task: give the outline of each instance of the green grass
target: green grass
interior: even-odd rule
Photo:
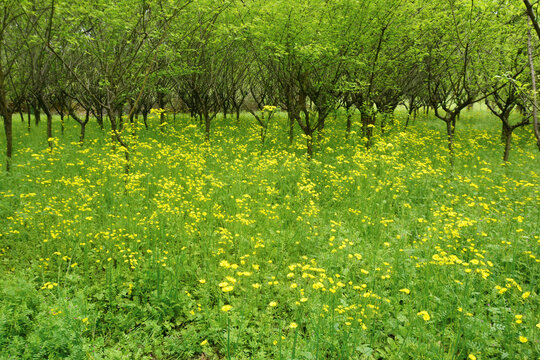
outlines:
[[[84,147],[78,146],[78,124],[67,121],[65,134],[61,137],[55,120],[56,143],[51,153],[47,147],[44,123],[30,133],[15,120],[15,152],[11,174],[0,174],[0,358],[143,359],[226,359],[308,359],[467,359],[471,353],[478,359],[534,359],[540,354],[540,317],[538,285],[540,254],[540,153],[534,148],[530,129],[517,129],[509,164],[503,164],[498,122],[482,109],[464,113],[457,126],[455,168],[449,166],[442,121],[420,118],[404,133],[397,124],[383,135],[376,132],[375,144],[367,151],[356,120],[351,138],[345,141],[343,116],[331,117],[312,161],[305,159],[305,141],[297,134],[295,144],[288,145],[285,117],[280,116],[272,123],[263,153],[253,119],[244,114],[238,127],[235,120],[216,119],[209,145],[197,125],[182,117],[164,131],[140,129],[135,137],[124,133],[130,148],[130,173],[126,177],[123,148],[111,146],[110,137],[91,122]],[[233,306],[229,312],[222,311],[224,304]]]

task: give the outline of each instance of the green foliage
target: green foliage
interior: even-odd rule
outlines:
[[[527,119],[531,109],[531,78],[525,68],[525,20],[520,1],[282,0],[52,0],[0,1],[0,114],[3,118],[8,158],[0,156],[13,170],[0,176],[0,358],[32,359],[234,359],[531,359],[540,352],[538,307],[539,219],[538,161]],[[500,129],[484,108],[467,109],[482,100],[503,121],[507,160],[512,133],[515,149],[510,162],[501,163]],[[47,137],[39,129],[39,113],[47,115]],[[16,152],[10,155],[13,123]],[[433,120],[434,116],[447,122],[445,130]],[[465,131],[453,134],[458,120]],[[25,124],[11,119],[15,112]],[[512,112],[518,104],[524,115]],[[61,123],[61,136],[53,132]]]
[[[461,118],[466,131],[456,134],[454,169],[449,168],[445,147],[441,144],[440,123],[422,119],[407,132],[400,131],[398,116],[383,135],[376,129],[372,148],[367,151],[354,123],[350,140],[343,141],[342,112],[329,119],[326,135],[312,161],[306,160],[303,138],[286,147],[284,115],[275,113],[262,155],[259,130],[244,124],[253,120],[243,116],[239,127],[218,117],[211,146],[190,119],[184,118],[163,132],[154,129],[159,119],[150,117],[150,130],[131,137],[129,128],[122,134],[132,145],[130,174],[124,174],[123,151],[111,151],[110,138],[91,125],[86,146],[79,147],[77,128],[71,123],[52,151],[41,149],[38,134],[24,135],[24,128],[16,126],[18,152],[14,160],[20,166],[0,178],[1,217],[0,229],[0,357],[96,359],[155,358],[226,358],[228,350],[234,359],[296,358],[301,359],[331,358],[402,359],[466,358],[471,353],[479,359],[497,359],[511,353],[516,359],[531,359],[538,350],[538,222],[538,154],[531,145],[529,129],[516,129],[516,149],[511,163],[500,165],[498,131],[484,109],[475,109]],[[224,304],[233,308],[224,313]]]
[[[14,277],[10,275],[2,280],[0,298],[0,341],[2,359],[12,357],[24,359],[35,358],[60,358],[81,359],[85,358],[84,337],[83,335],[87,329],[85,324],[81,298],[72,299],[68,302],[62,301],[54,296],[44,296],[35,288],[34,284],[23,277]]]

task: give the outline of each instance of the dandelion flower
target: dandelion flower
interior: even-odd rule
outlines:
[[[429,321],[431,318],[428,312],[424,310],[419,312],[418,311],[417,315],[422,317],[424,321]]]
[[[232,306],[230,305],[226,305],[222,306],[221,310],[224,312],[229,312],[232,308]]]

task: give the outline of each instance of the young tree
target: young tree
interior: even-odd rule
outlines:
[[[27,24],[26,8],[31,5],[29,1],[13,0],[2,0],[0,3],[0,114],[3,119],[5,138],[6,136],[6,170],[10,171],[13,151],[13,132],[12,115],[16,107],[14,101],[17,97],[17,83],[26,82],[20,77],[25,77],[27,73],[18,67],[21,63],[20,58],[28,50],[20,40],[29,37],[31,33],[31,29]]]
[[[249,33],[248,43],[254,54],[256,63],[265,69],[265,73],[272,79],[272,91],[275,95],[276,105],[287,111],[289,120],[289,141],[293,142],[295,122],[305,135],[308,157],[312,157],[314,133],[323,129],[327,116],[337,105],[339,90],[338,84],[350,59],[350,50],[354,41],[353,24],[359,19],[358,15],[363,13],[361,8],[347,0],[335,0],[304,3],[282,1],[244,3],[239,9],[242,25]]]
[[[183,70],[175,80],[179,92],[179,96],[190,109],[192,116],[197,115],[204,126],[206,141],[210,140],[211,123],[220,109],[221,104],[218,94],[219,82],[227,71],[226,66],[228,57],[233,51],[233,46],[230,42],[222,41],[222,38],[218,35],[222,28],[220,17],[229,4],[221,6],[210,3],[200,2],[190,12],[188,16],[192,23],[196,25],[196,29],[187,36],[179,34],[170,40],[177,48],[175,60],[183,64]]]
[[[170,23],[192,0],[186,0],[177,3],[145,0],[140,1],[126,0],[112,2],[83,0],[73,1],[63,0],[55,10],[60,19],[72,19],[72,21],[55,22],[55,37],[50,41],[46,41],[47,47],[64,66],[72,78],[84,91],[100,111],[104,109],[110,122],[113,144],[117,141],[125,149],[126,167],[126,174],[129,170],[129,149],[120,132],[121,121],[124,107],[132,93],[138,93],[134,108],[145,91],[149,76],[153,72],[158,50],[167,37]],[[67,62],[65,49],[58,43],[66,41],[77,50],[83,50],[92,63],[92,67],[73,67]],[[90,84],[84,81],[97,73],[99,82]],[[95,92],[104,94],[104,98],[96,97]],[[91,89],[97,87],[97,92]]]
[[[523,81],[528,81],[525,64],[527,63],[526,34],[523,30],[526,26],[526,20],[512,7],[500,8],[497,14],[498,31],[489,38],[490,45],[484,58],[497,59],[485,64],[483,71],[484,82],[490,85],[483,90],[486,96],[485,103],[489,110],[500,120],[502,125],[501,140],[504,145],[503,161],[508,162],[513,132],[518,128],[530,124],[530,115],[523,116],[519,121],[512,123],[510,116],[517,107],[524,108],[526,104],[517,85]]]
[[[481,91],[488,86],[482,77],[483,67],[479,64],[489,45],[490,33],[497,31],[493,18],[498,10],[504,4],[497,4],[493,7],[483,3],[479,4],[473,1],[447,1],[449,2],[425,3],[424,17],[420,26],[431,36],[425,37],[423,46],[425,47],[424,65],[427,76],[427,87],[430,104],[437,118],[445,122],[451,166],[454,160],[454,137],[457,119],[462,111],[469,106],[481,100],[487,96]]]
[[[538,109],[536,89],[536,78],[534,66],[534,58],[532,41],[530,31],[530,27],[528,30],[528,38],[527,42],[528,46],[528,54],[530,70],[531,74],[532,94],[532,106],[533,126],[534,132],[536,139],[537,145],[540,151],[540,127],[537,114]],[[540,26],[538,22],[537,16],[537,9],[536,12],[529,0],[523,0],[526,8],[528,19],[532,25],[539,39],[540,39]],[[535,4],[536,8],[538,5],[538,1]]]

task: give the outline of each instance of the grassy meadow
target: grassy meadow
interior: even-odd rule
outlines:
[[[48,150],[44,123],[28,131],[15,117],[13,172],[0,174],[0,359],[443,359],[540,359],[540,154],[533,144],[531,129],[517,129],[509,163],[503,164],[499,121],[480,108],[464,113],[457,124],[454,167],[450,167],[442,121],[421,117],[404,132],[400,114],[382,135],[377,129],[374,144],[367,150],[356,118],[351,137],[345,140],[345,116],[332,116],[310,162],[305,156],[306,144],[297,128],[295,143],[288,145],[286,118],[281,114],[271,123],[264,148],[252,116],[243,113],[241,121],[217,118],[208,144],[198,124],[183,116],[159,130],[154,115],[150,130],[123,131],[130,150],[129,175],[125,174],[124,148],[111,146],[111,137],[90,122],[84,146],[78,146],[78,124],[68,119],[63,136],[55,119],[54,149]],[[5,137],[0,138],[0,162],[4,164]]]

